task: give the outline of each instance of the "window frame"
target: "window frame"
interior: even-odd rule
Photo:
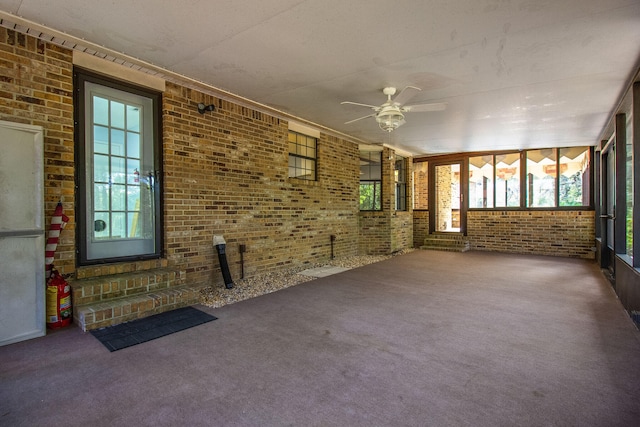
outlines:
[[[407,159],[402,156],[396,156],[394,164],[395,195],[395,211],[408,211],[407,198]],[[400,168],[397,167],[400,163]]]
[[[288,147],[288,178],[292,179],[296,179],[304,181],[317,181],[318,171],[318,138],[293,130],[289,129],[287,137]],[[306,178],[307,175],[291,175],[292,170],[291,161],[292,157],[294,159],[299,159],[312,162],[313,166],[313,177]],[[308,150],[308,145],[303,145],[299,143],[300,137],[304,137],[306,142],[308,140],[313,140],[314,144],[313,150],[314,156],[312,157],[300,154],[296,152],[292,152],[290,147],[293,142],[296,148],[303,147]],[[293,171],[306,171],[306,168],[300,168],[293,166]],[[291,134],[296,135],[295,142],[290,141]]]
[[[371,161],[372,154],[377,154],[379,157],[377,164],[379,168],[379,173],[380,179],[371,179],[371,164],[365,166],[368,170],[365,179],[360,179],[359,192],[359,210],[365,212],[375,212],[382,211],[383,189],[382,158],[382,151],[359,150],[359,155],[362,159],[363,153],[367,153],[367,160]],[[373,184],[373,204],[372,208],[363,209],[361,200],[362,194],[362,184]],[[362,175],[363,166],[361,164],[360,169]],[[375,208],[377,204],[379,207]]]

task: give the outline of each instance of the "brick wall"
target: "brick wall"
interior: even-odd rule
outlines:
[[[512,211],[474,210],[468,212],[467,233],[473,250],[478,250],[562,256],[594,259],[594,253],[592,249],[595,245],[595,211],[573,210],[551,211]]]
[[[71,219],[63,232],[55,263],[62,273],[88,277],[169,266],[186,270],[188,282],[223,283],[212,240],[214,234],[222,234],[227,242],[227,254],[233,279],[238,278],[240,273],[238,244],[246,244],[245,276],[295,264],[328,260],[330,256],[330,235],[336,235],[335,256],[355,255],[358,250],[358,149],[357,144],[321,133],[318,144],[318,181],[308,182],[288,178],[287,122],[249,108],[218,99],[208,94],[169,83],[163,97],[163,130],[165,259],[79,268],[75,268],[75,188],[72,51],[0,27],[0,119],[43,126],[45,142],[45,193],[47,224],[58,200],[63,199],[65,212]],[[218,109],[214,113],[198,114],[197,102],[214,103]]]
[[[429,210],[413,210],[413,247],[417,248],[424,244],[424,240],[429,234]]]
[[[40,126],[44,129],[44,196],[45,224],[48,231],[51,218],[58,202],[62,201],[65,214],[71,218],[62,234],[56,253],[55,266],[62,274],[73,273],[75,264],[75,220],[74,211],[75,201],[74,178],[73,99],[72,52],[63,48],[5,28],[0,28],[0,120]]]
[[[227,251],[232,277],[238,277],[240,273],[238,244],[246,244],[247,251],[244,255],[246,276],[306,262],[326,261],[330,256],[330,235],[336,235],[334,247],[335,256],[357,255],[358,193],[358,156],[357,145],[322,133],[318,142],[318,168],[317,181],[313,182],[288,178],[288,123],[277,118],[173,84],[168,84],[164,97],[164,118],[165,216],[167,257],[171,265],[186,266],[189,281],[221,281],[216,252],[212,244],[213,235],[223,235],[227,243]],[[216,112],[202,115],[196,111],[197,102],[216,105]]]
[[[359,250],[360,254],[386,255],[404,249],[413,247],[412,194],[413,188],[413,164],[410,158],[406,158],[407,176],[407,211],[395,211],[395,151],[385,146],[382,152],[382,178],[381,211],[364,211],[359,214]]]

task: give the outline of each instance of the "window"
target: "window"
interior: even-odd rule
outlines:
[[[78,231],[81,264],[91,264],[108,260],[158,258],[161,250],[160,186],[157,180],[161,168],[159,127],[160,113],[160,94],[147,91],[84,72],[76,72],[76,84],[79,89],[76,112],[79,125],[77,134],[79,187]]]
[[[288,177],[293,178],[316,181],[317,151],[317,139],[300,133],[296,132],[290,130],[288,134],[289,158]]]
[[[559,148],[559,168],[559,206],[589,206],[590,203],[589,198],[590,194],[589,183],[590,179],[589,175],[590,167],[590,151],[588,147]]]
[[[428,209],[428,162],[419,162],[413,164],[413,209],[422,210]]]
[[[571,148],[527,150],[522,153],[490,154],[469,157],[468,207],[472,209],[485,208],[521,207],[521,191],[526,195],[522,207],[540,208],[555,207],[590,206],[590,147],[572,147]],[[525,159],[525,171],[520,167],[521,159]],[[521,174],[524,174],[523,188],[521,188]]]
[[[469,208],[492,208],[494,203],[494,162],[493,155],[477,156],[469,158],[469,195],[468,202]]]
[[[510,153],[508,154],[495,155],[495,180],[496,184],[495,197],[495,207],[520,207],[520,153]]]
[[[545,149],[543,150],[530,150],[526,152],[526,183],[527,207],[556,207],[556,184],[557,172],[556,149]]]
[[[407,211],[406,194],[406,178],[407,174],[406,167],[407,162],[405,158],[400,156],[396,156],[394,175],[395,183],[395,206],[396,210],[401,211]]]
[[[382,158],[382,153],[378,151],[360,151],[360,210],[381,210]]]

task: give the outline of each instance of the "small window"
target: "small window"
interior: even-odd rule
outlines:
[[[397,211],[407,211],[406,194],[406,177],[407,173],[406,168],[406,160],[404,157],[396,156],[394,175],[395,183],[395,203]]]
[[[316,181],[317,159],[317,139],[297,132],[289,131],[288,137],[289,153],[288,177],[293,178]]]
[[[469,199],[468,197],[469,208],[493,208],[494,198],[494,166],[493,155],[486,155],[469,158]]]
[[[373,152],[369,151],[360,151],[360,210],[381,210],[382,158],[382,153],[378,151]]]
[[[515,153],[503,154],[495,156],[496,187],[495,194],[495,207],[520,207],[520,153]]]
[[[589,147],[573,147],[559,149],[559,164],[560,168],[559,183],[559,206],[589,206],[590,202],[589,198],[590,194],[589,187],[590,175],[589,177],[590,164]]]
[[[556,191],[557,165],[555,149],[544,149],[540,150],[530,150],[526,152],[526,180],[527,202],[527,207],[556,207],[556,202],[555,197]]]

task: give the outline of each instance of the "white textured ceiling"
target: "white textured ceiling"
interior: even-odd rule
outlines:
[[[414,154],[426,154],[501,149],[517,149],[596,144],[606,122],[638,65],[640,54],[640,0],[239,0],[195,1],[0,0],[1,19],[22,19],[188,77],[367,142],[386,143]],[[446,111],[406,114],[406,124],[390,134],[381,131],[372,117],[346,126],[344,122],[371,113],[367,108],[339,104],[345,100],[378,105],[386,100],[381,89],[386,86],[404,87],[410,85],[423,88],[409,103],[446,102]]]

